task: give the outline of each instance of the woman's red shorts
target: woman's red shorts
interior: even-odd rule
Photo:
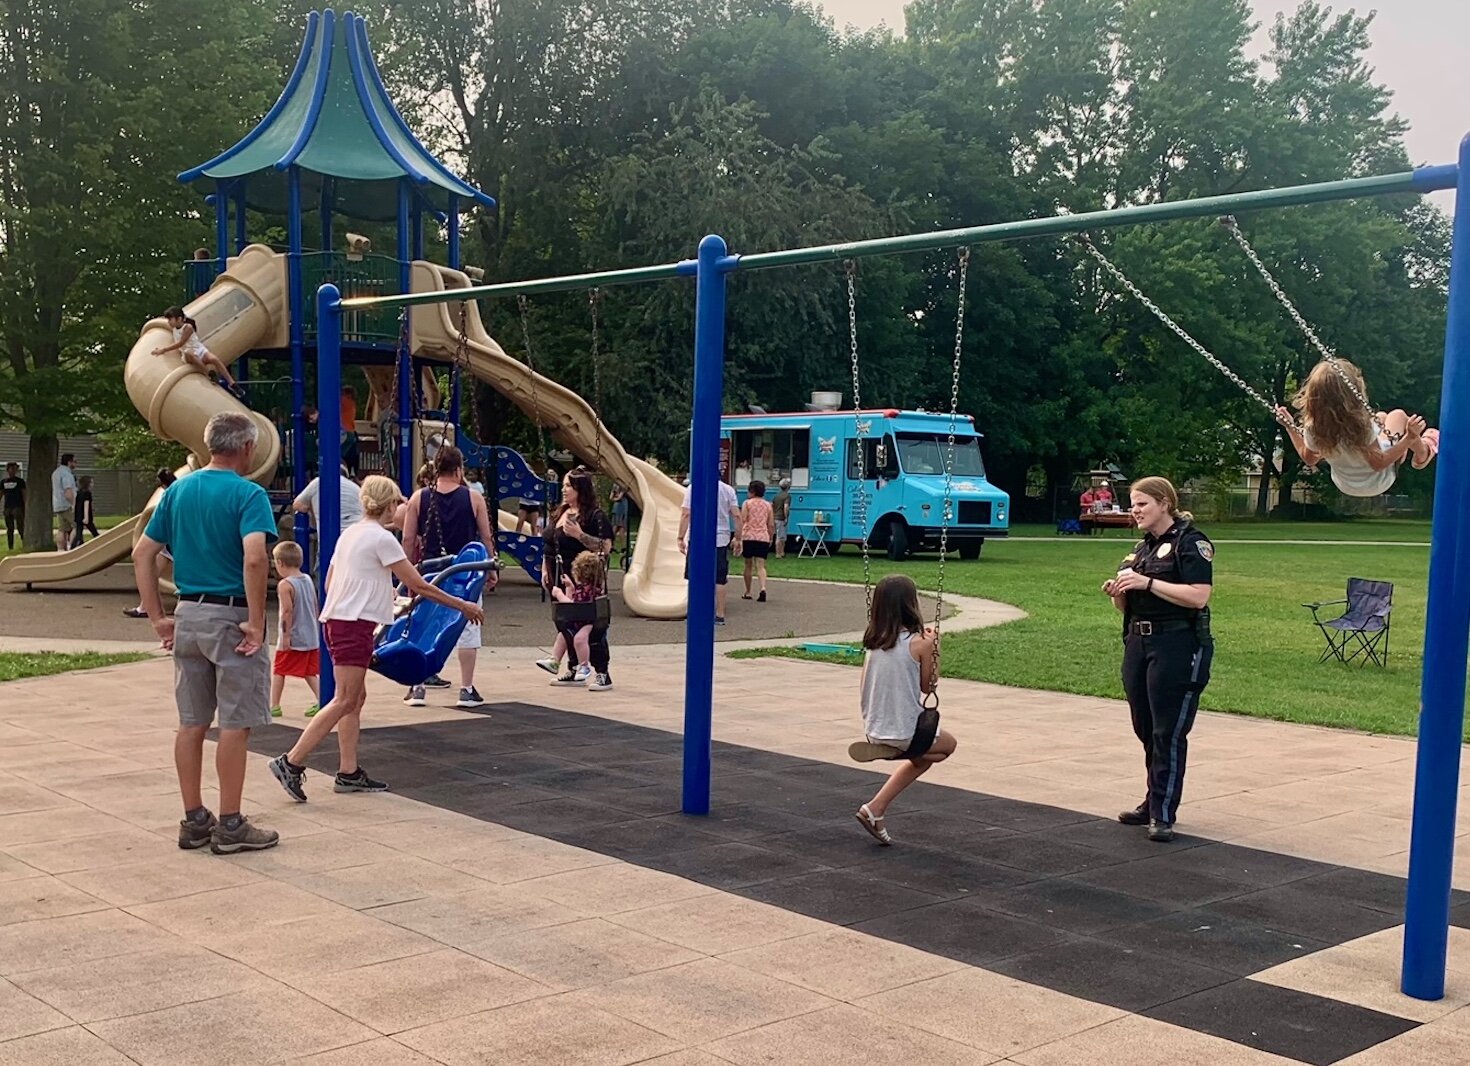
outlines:
[[[318,676],[320,672],[320,655],[318,649],[300,650],[277,648],[273,662],[273,673],[278,676],[303,678]]]
[[[344,620],[332,619],[324,623],[324,634],[334,665],[367,669],[370,663],[374,648],[374,634],[378,624],[369,620]]]

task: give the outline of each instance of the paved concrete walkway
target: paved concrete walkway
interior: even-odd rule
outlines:
[[[812,907],[768,903],[598,851],[595,832],[581,848],[498,820],[490,806],[473,815],[402,795],[336,795],[313,773],[310,804],[293,804],[252,755],[246,811],[283,834],[278,850],[229,858],[176,851],[170,664],[163,660],[0,686],[0,1064],[351,1062],[485,1064],[1013,1063],[1022,1066],[1263,1066],[1297,1061],[1444,1066],[1470,1061],[1470,941],[1454,928],[1448,997],[1430,1005],[1396,993],[1400,929],[1391,925],[1259,970],[1238,985],[1338,1006],[1383,1036],[1347,1058],[1306,1041],[1288,1056],[1211,1034],[1210,1023],[1145,1015],[811,916]],[[1209,714],[1196,725],[1181,830],[1286,856],[1402,875],[1405,866],[1413,756],[1412,742]],[[1113,701],[946,680],[943,689],[945,724],[961,738],[959,754],[925,779],[988,804],[1016,801],[1105,816],[1136,801],[1141,768],[1124,707]],[[372,682],[363,759],[412,749],[414,733],[466,725],[508,739],[549,717],[594,742],[545,754],[583,759],[589,775],[614,732],[640,726],[675,752],[682,713],[682,659],[676,651],[615,649],[616,689],[603,693],[549,687],[522,650],[485,651],[478,680],[490,717],[439,706],[408,710],[390,685]],[[844,757],[856,729],[855,670],[771,659],[717,663],[715,737],[728,744],[716,766],[715,814],[729,813],[735,780],[764,752],[804,761],[792,784],[860,773]],[[890,823],[900,842],[946,825],[974,824],[899,801]],[[752,812],[749,836],[712,848],[737,872],[776,825]],[[528,812],[547,818],[567,802],[514,781]],[[835,840],[866,841],[846,810],[833,811]],[[677,759],[649,752],[642,773],[677,777]],[[859,877],[850,896],[890,890]],[[1115,825],[1093,850],[1117,847]],[[1100,975],[1126,984],[1127,966]]]

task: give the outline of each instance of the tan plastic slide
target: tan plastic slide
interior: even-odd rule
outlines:
[[[280,459],[281,443],[272,421],[248,408],[194,367],[184,363],[177,352],[155,357],[152,350],[173,343],[166,320],[156,319],[146,323],[125,364],[124,380],[130,398],[156,436],[181,444],[204,457],[204,426],[215,413],[230,410],[248,413],[261,429],[254,462],[249,478],[264,483],[272,477]],[[264,246],[252,245],[230,262],[228,272],[218,278],[210,290],[188,305],[186,311],[198,324],[200,337],[211,351],[226,363],[257,347],[283,347],[288,343],[286,313],[286,259]],[[97,572],[127,558],[159,496],[156,492],[145,511],[73,551],[23,554],[0,560],[0,582],[26,585],[69,580]],[[186,465],[177,474],[184,477],[192,469]]]
[[[642,617],[675,620],[687,614],[687,584],[683,576],[684,558],[676,543],[684,489],[649,463],[628,454],[606,427],[599,427],[597,414],[580,395],[532,371],[522,362],[508,355],[484,329],[476,304],[470,303],[464,320],[468,369],[552,432],[556,440],[588,464],[626,486],[643,513],[630,567],[623,580],[622,595],[631,610]],[[416,355],[451,360],[458,347],[460,304],[442,303],[417,308],[410,314]],[[413,263],[412,292],[425,292],[468,287],[469,279],[459,272],[422,261]]]

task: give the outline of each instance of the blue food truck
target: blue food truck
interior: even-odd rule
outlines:
[[[863,542],[863,506],[866,502],[870,546],[897,560],[911,552],[938,548],[944,508],[949,415],[879,408],[864,411],[812,410],[800,413],[727,415],[722,418],[722,467],[743,503],[751,480],[764,481],[772,498],[782,478],[791,478],[792,508],[787,535],[803,541],[803,551],[819,551],[829,545]],[[978,558],[986,539],[1008,536],[1009,496],[986,481],[978,434],[969,415],[957,423],[948,541],[964,559]]]

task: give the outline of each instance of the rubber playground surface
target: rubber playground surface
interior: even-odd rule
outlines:
[[[443,692],[411,711],[388,684],[371,684],[362,745],[364,764],[394,788],[388,795],[334,795],[322,773],[307,774],[308,804],[292,803],[265,769],[304,721],[294,712],[253,737],[245,810],[283,836],[276,850],[230,857],[176,850],[170,664],[163,660],[4,685],[0,707],[0,1063],[386,1062],[401,1063],[1010,1063],[1024,1066],[1331,1063],[1428,1065],[1470,1062],[1470,895],[1456,895],[1446,999],[1426,1004],[1396,992],[1413,743],[1205,713],[1195,729],[1178,841],[1155,846],[1111,816],[1136,801],[1140,770],[1124,706],[1113,701],[946,680],[942,710],[961,747],[889,812],[896,847],[879,849],[852,817],[878,775],[845,759],[856,716],[854,674],[837,667],[780,660],[717,660],[713,813],[703,818],[679,814],[683,658],[674,648],[614,646],[612,692],[551,688],[519,648],[486,649],[476,683],[492,702],[477,712],[452,711]],[[333,769],[330,747],[313,759],[312,770]],[[236,1027],[201,1022],[227,1015],[252,1020]]]

